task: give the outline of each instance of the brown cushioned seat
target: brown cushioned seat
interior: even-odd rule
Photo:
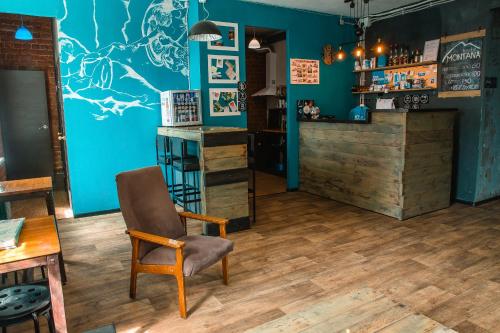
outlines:
[[[233,249],[233,242],[226,239],[215,237],[196,235],[180,237],[178,240],[185,242],[185,246],[183,250],[184,258],[184,263],[183,272],[185,276],[192,276],[215,263],[223,257],[229,254]],[[160,247],[151,251],[144,256],[141,261],[142,264],[167,265],[175,265],[176,262],[174,249],[164,247]]]

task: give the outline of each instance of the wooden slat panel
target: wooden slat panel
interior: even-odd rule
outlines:
[[[247,158],[242,159],[241,157],[232,157],[230,158],[215,159],[209,160],[205,160],[204,167],[206,172],[210,172],[230,170],[236,169],[247,168]]]
[[[206,173],[204,178],[205,180],[205,186],[208,187],[229,184],[238,183],[248,181],[248,171],[247,167],[242,169],[236,169],[224,171],[220,171],[208,173]]]
[[[204,147],[212,147],[221,146],[236,145],[247,144],[248,139],[247,138],[247,130],[239,132],[232,131],[234,132],[210,133],[204,133],[203,139],[203,143]]]
[[[247,147],[246,143],[241,145],[220,146],[216,147],[205,147],[203,150],[204,159],[207,160],[224,158],[233,157],[240,157],[246,159],[247,157]]]

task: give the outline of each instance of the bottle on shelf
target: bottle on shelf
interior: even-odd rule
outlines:
[[[391,44],[390,49],[389,57],[389,61],[388,65],[390,66],[393,66],[394,64],[394,56],[393,47]]]
[[[420,52],[418,48],[417,48],[414,53],[413,58],[414,63],[419,63],[420,61]]]
[[[401,64],[408,64],[408,49],[402,47],[401,50],[402,57]]]

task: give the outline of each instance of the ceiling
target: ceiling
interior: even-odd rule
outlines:
[[[244,1],[264,4],[292,8],[324,13],[342,15],[349,15],[349,5],[343,2],[345,0],[241,0]],[[370,0],[370,13],[377,13],[391,9],[414,3],[420,2],[423,0]]]

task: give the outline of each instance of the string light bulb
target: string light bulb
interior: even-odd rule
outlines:
[[[354,48],[353,53],[354,57],[359,58],[363,57],[364,53],[365,53],[365,49],[362,47],[360,42],[358,42],[356,47]]]
[[[336,52],[336,57],[338,61],[341,61],[345,60],[346,56],[346,54],[341,45],[340,47],[339,45],[339,49],[337,53]]]
[[[385,45],[382,43],[381,38],[378,38],[377,43],[375,45],[374,50],[376,54],[380,55],[384,53],[385,51]]]

